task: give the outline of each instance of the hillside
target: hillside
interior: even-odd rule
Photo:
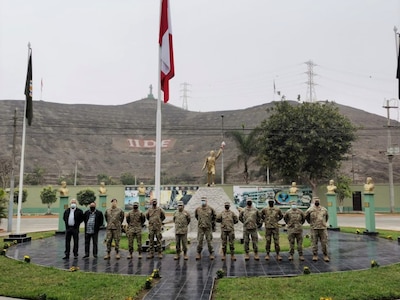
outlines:
[[[94,181],[97,174],[106,174],[116,177],[125,172],[129,172],[137,176],[138,180],[148,181],[153,179],[155,154],[154,150],[155,132],[156,101],[152,99],[144,99],[124,105],[108,106],[78,104],[70,105],[39,101],[34,101],[34,117],[32,126],[27,128],[25,159],[25,172],[31,172],[36,165],[45,169],[47,183],[53,183],[61,175],[72,174],[77,163],[79,173],[90,183]],[[187,111],[169,104],[162,105],[162,134],[163,146],[161,167],[162,171],[161,184],[164,178],[184,177],[192,183],[204,183],[205,177],[201,170],[204,159],[210,150],[219,148],[222,138],[222,114],[225,132],[235,129],[252,129],[268,116],[267,109],[273,106],[273,102],[262,105],[241,110],[210,112],[197,112]],[[376,182],[388,182],[388,162],[384,153],[387,143],[386,118],[346,106],[338,105],[341,112],[363,129],[358,131],[359,139],[354,143],[353,156],[349,155],[349,160],[343,164],[343,171],[353,179],[352,164],[355,170],[354,175],[355,182],[363,182],[366,176],[372,176]],[[0,123],[0,133],[1,157],[11,156],[12,150],[13,123],[14,109],[18,108],[17,137],[17,165],[19,161],[21,141],[23,101],[11,100],[1,100],[0,105],[2,116]],[[237,152],[234,144],[228,138],[224,159],[224,168],[230,167],[225,173],[225,182],[243,184],[241,165],[238,169],[236,162]],[[253,174],[252,183],[262,182],[263,175],[259,167],[253,164],[249,170],[259,174]],[[399,159],[395,157],[393,165],[395,182],[400,182]],[[395,127],[392,131],[392,142],[398,144],[398,131]],[[220,160],[217,168],[220,173]]]

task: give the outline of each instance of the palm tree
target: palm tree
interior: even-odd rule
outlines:
[[[248,165],[250,160],[257,152],[257,140],[256,142],[257,134],[257,130],[255,129],[251,130],[249,133],[245,133],[244,126],[242,126],[243,130],[231,131],[227,132],[227,136],[233,138],[234,141],[239,151],[239,155],[237,157],[237,163],[239,164],[242,162],[244,165],[244,179],[247,185],[249,182],[249,178]]]

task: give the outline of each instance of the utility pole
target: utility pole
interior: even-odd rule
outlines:
[[[316,65],[317,66],[312,60],[308,60],[310,61],[305,62],[308,68],[306,73],[308,76],[308,81],[306,82],[307,86],[307,90],[306,101],[311,102],[316,102],[317,100],[316,92],[315,91],[315,87],[314,76],[318,75],[316,73],[315,74],[313,69]]]
[[[14,118],[14,122],[13,126],[14,128],[13,137],[12,156],[11,165],[10,186],[10,194],[8,212],[8,223],[7,230],[8,232],[12,232],[12,226],[13,212],[14,192],[14,183],[15,177],[14,179],[15,159],[16,139],[16,131],[17,113],[17,109],[15,109]]]
[[[74,186],[78,185],[77,184],[77,173],[78,169],[77,171],[78,165],[78,160],[76,160],[75,165],[74,180]]]
[[[190,92],[190,90],[188,90],[188,86],[190,86],[190,84],[186,82],[182,83],[181,86],[183,86],[183,89],[181,89],[181,92],[183,92],[183,95],[181,97],[183,100],[182,105],[182,109],[187,110],[188,110],[188,102],[187,102],[189,95],[188,97],[188,92]]]
[[[394,155],[398,155],[399,153],[399,147],[392,144],[391,135],[390,113],[390,109],[393,108],[398,108],[397,101],[397,99],[389,99],[391,100],[386,100],[386,104],[382,107],[386,109],[387,109],[387,142],[388,140],[386,155],[388,159],[388,170],[389,184],[390,206],[390,212],[394,214],[395,208],[394,199],[394,195],[393,172],[393,161]]]

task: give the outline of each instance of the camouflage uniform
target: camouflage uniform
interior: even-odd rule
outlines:
[[[136,238],[137,244],[137,250],[140,257],[142,250],[142,228],[144,224],[146,219],[144,214],[137,208],[138,209],[132,209],[126,216],[127,225],[127,229],[126,234],[128,238],[128,245],[129,251],[131,256],[134,250],[134,241]]]
[[[146,217],[147,221],[148,219],[149,231],[149,251],[151,255],[151,257],[154,253],[154,237],[156,237],[157,241],[157,248],[160,255],[162,252],[162,244],[161,246],[162,236],[161,232],[162,228],[162,223],[165,219],[165,213],[163,209],[159,207],[151,207],[147,210]]]
[[[119,244],[120,240],[122,223],[124,219],[124,213],[122,209],[117,207],[115,208],[108,208],[105,213],[105,219],[107,223],[106,232],[106,243],[108,255],[111,251],[112,240],[114,239],[115,243],[115,249],[116,253],[119,253]]]
[[[261,212],[261,218],[264,222],[265,226],[266,248],[266,253],[268,256],[270,251],[271,245],[271,239],[273,236],[276,254],[279,256],[280,249],[279,240],[279,226],[278,222],[284,217],[281,211],[278,207],[264,207]]]
[[[328,257],[327,242],[328,242],[327,223],[329,216],[326,208],[319,206],[314,205],[306,211],[305,218],[310,225],[311,229],[312,246],[313,256],[313,260],[317,260],[318,246],[318,239],[320,240],[321,244],[322,251],[324,255],[324,260],[329,261]]]
[[[244,246],[247,256],[249,252],[249,242],[251,237],[253,248],[254,253],[257,254],[258,252],[258,234],[257,230],[259,223],[260,225],[261,217],[259,212],[256,208],[247,206],[240,212],[239,219],[243,224],[243,228]]]
[[[303,230],[302,226],[305,221],[305,216],[304,212],[300,209],[296,208],[291,208],[286,212],[284,216],[284,220],[287,225],[288,237],[290,248],[289,252],[291,256],[294,254],[295,240],[297,243],[297,249],[300,257],[304,256],[303,255],[303,250],[302,246],[303,242]]]
[[[188,226],[191,220],[190,215],[186,210],[181,211],[177,210],[174,214],[173,219],[175,226],[176,251],[177,256],[179,257],[182,249],[183,251],[185,256],[186,256],[187,250],[187,240]]]
[[[238,224],[238,217],[235,213],[228,209],[223,211],[217,216],[216,221],[216,222],[221,223],[221,235],[222,245],[223,255],[225,258],[227,246],[227,242],[229,239],[229,243],[230,251],[231,255],[234,255],[234,242],[235,238],[234,229],[234,224]]]
[[[206,237],[206,239],[210,256],[213,256],[214,250],[212,244],[211,244],[213,236],[212,235],[212,231],[215,226],[215,221],[216,215],[215,211],[212,207],[208,206],[202,206],[195,209],[195,217],[198,221],[198,231],[197,238],[198,242],[197,251],[198,254],[202,253],[204,236]]]

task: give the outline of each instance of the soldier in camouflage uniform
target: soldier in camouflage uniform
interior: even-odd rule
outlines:
[[[128,242],[129,254],[126,259],[132,259],[132,255],[134,250],[134,241],[136,238],[138,254],[138,258],[141,259],[142,257],[141,253],[142,251],[142,228],[146,220],[145,216],[139,209],[139,202],[135,201],[133,204],[133,208],[126,216],[127,225],[127,229],[126,234],[128,238]]]
[[[146,258],[150,259],[154,257],[154,237],[156,237],[157,241],[158,256],[161,260],[163,256],[162,253],[162,243],[161,245],[162,237],[161,233],[162,229],[162,224],[165,219],[165,212],[161,207],[157,207],[157,199],[152,199],[152,207],[149,208],[146,213],[146,219],[148,220],[149,230],[149,254]]]
[[[175,224],[175,228],[176,250],[176,254],[174,258],[177,261],[180,257],[181,250],[183,250],[184,260],[188,260],[187,251],[187,240],[188,226],[191,220],[190,214],[184,209],[183,201],[178,201],[178,210],[174,213],[173,220]]]
[[[261,212],[261,218],[264,222],[265,226],[266,248],[266,252],[265,261],[270,259],[269,252],[270,254],[271,242],[273,236],[275,249],[278,261],[282,260],[282,258],[279,253],[280,253],[279,236],[279,221],[283,218],[283,214],[279,208],[274,206],[275,200],[271,199],[268,202],[268,207],[263,208]]]
[[[197,250],[196,260],[201,260],[201,254],[203,247],[203,241],[205,235],[208,246],[208,249],[210,254],[209,258],[212,260],[214,259],[214,250],[212,244],[211,244],[213,236],[212,235],[213,228],[215,228],[215,222],[216,214],[215,210],[211,207],[207,205],[207,198],[202,196],[201,201],[201,206],[195,209],[195,217],[198,222],[198,230],[197,239],[198,243]]]
[[[259,260],[258,249],[258,235],[257,228],[261,221],[261,216],[259,212],[256,208],[252,207],[252,201],[249,197],[246,200],[246,207],[241,211],[239,215],[239,219],[243,224],[243,231],[245,254],[245,260],[248,261],[249,259],[249,248],[250,236],[251,238],[253,247],[254,255],[254,260]]]
[[[116,259],[120,259],[119,248],[120,237],[121,235],[122,223],[124,219],[124,213],[122,209],[117,206],[117,199],[111,199],[111,208],[108,208],[105,213],[105,219],[107,223],[106,232],[106,239],[107,253],[104,259],[110,259],[110,255],[112,243],[113,239],[115,243]]]
[[[304,212],[300,209],[298,209],[296,203],[292,201],[291,208],[286,212],[284,216],[284,220],[287,224],[288,238],[290,248],[288,260],[293,260],[293,256],[294,252],[295,242],[297,242],[297,248],[299,255],[299,259],[304,262],[303,250],[302,246],[303,240],[303,229],[302,227],[305,221],[305,216]]]
[[[318,239],[320,240],[321,244],[322,251],[324,256],[324,261],[329,262],[328,252],[327,248],[328,238],[327,227],[327,223],[329,216],[326,208],[320,206],[320,201],[318,197],[314,201],[314,205],[306,211],[305,217],[311,228],[312,240],[313,261],[318,261]]]
[[[229,244],[231,256],[231,261],[236,261],[236,258],[234,254],[234,242],[235,238],[234,229],[234,224],[238,224],[238,217],[235,213],[230,210],[230,202],[225,202],[224,204],[225,210],[220,213],[216,218],[216,222],[221,223],[221,235],[223,255],[221,259],[223,262],[226,258],[227,243],[229,239]]]

